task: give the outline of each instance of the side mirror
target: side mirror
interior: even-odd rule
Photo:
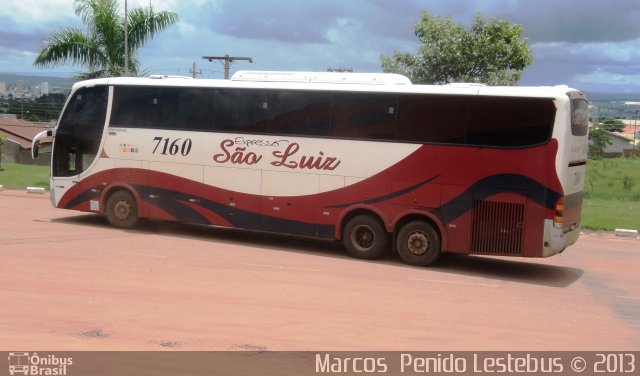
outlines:
[[[33,159],[37,159],[39,155],[39,151],[40,141],[46,137],[50,136],[53,134],[51,130],[46,130],[39,133],[33,138],[31,151],[31,155]]]

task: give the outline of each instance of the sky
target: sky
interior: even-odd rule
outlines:
[[[221,56],[225,55],[251,57],[254,62],[238,61],[231,66],[231,73],[240,70],[272,70],[325,71],[329,68],[348,67],[357,72],[381,72],[380,54],[391,55],[395,52],[417,52],[420,43],[414,33],[414,26],[424,10],[436,15],[450,15],[459,23],[470,25],[473,16],[478,13],[490,18],[495,16],[523,26],[523,33],[533,54],[533,63],[527,67],[519,84],[536,86],[565,84],[585,91],[620,93],[627,92],[640,93],[640,0],[128,0],[128,8],[152,4],[155,10],[170,10],[179,14],[179,22],[159,34],[139,51],[138,56],[144,68],[154,74],[188,75],[193,63],[203,71],[199,78],[223,78],[223,63],[201,59],[204,55]],[[60,66],[52,68],[37,68],[32,65],[44,39],[63,27],[86,28],[73,10],[73,0],[2,0],[0,11],[0,72],[44,75],[71,76],[84,70],[80,66]],[[123,12],[125,0],[120,0]]]

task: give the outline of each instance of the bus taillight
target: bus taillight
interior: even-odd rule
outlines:
[[[565,202],[563,196],[556,201],[555,206],[554,223],[554,227],[559,228],[563,228],[564,216]]]

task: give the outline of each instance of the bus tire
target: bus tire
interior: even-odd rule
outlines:
[[[357,258],[371,260],[376,259],[383,255],[388,250],[389,236],[382,224],[374,217],[367,215],[359,215],[349,220],[344,228],[343,237],[343,244],[349,254]]]
[[[106,208],[106,213],[109,223],[115,227],[126,229],[134,228],[137,225],[139,218],[137,202],[132,194],[125,190],[118,190],[108,197]]]
[[[403,261],[408,264],[416,266],[427,266],[432,264],[441,256],[441,244],[439,235],[432,225],[424,221],[413,221],[404,225],[398,233],[396,240],[396,246],[398,253]]]

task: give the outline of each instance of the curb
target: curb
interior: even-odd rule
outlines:
[[[622,229],[615,229],[615,236],[618,237],[637,237],[638,235],[638,230]]]
[[[26,190],[27,193],[42,194],[46,193],[45,192],[45,188],[35,187],[27,187]]]

